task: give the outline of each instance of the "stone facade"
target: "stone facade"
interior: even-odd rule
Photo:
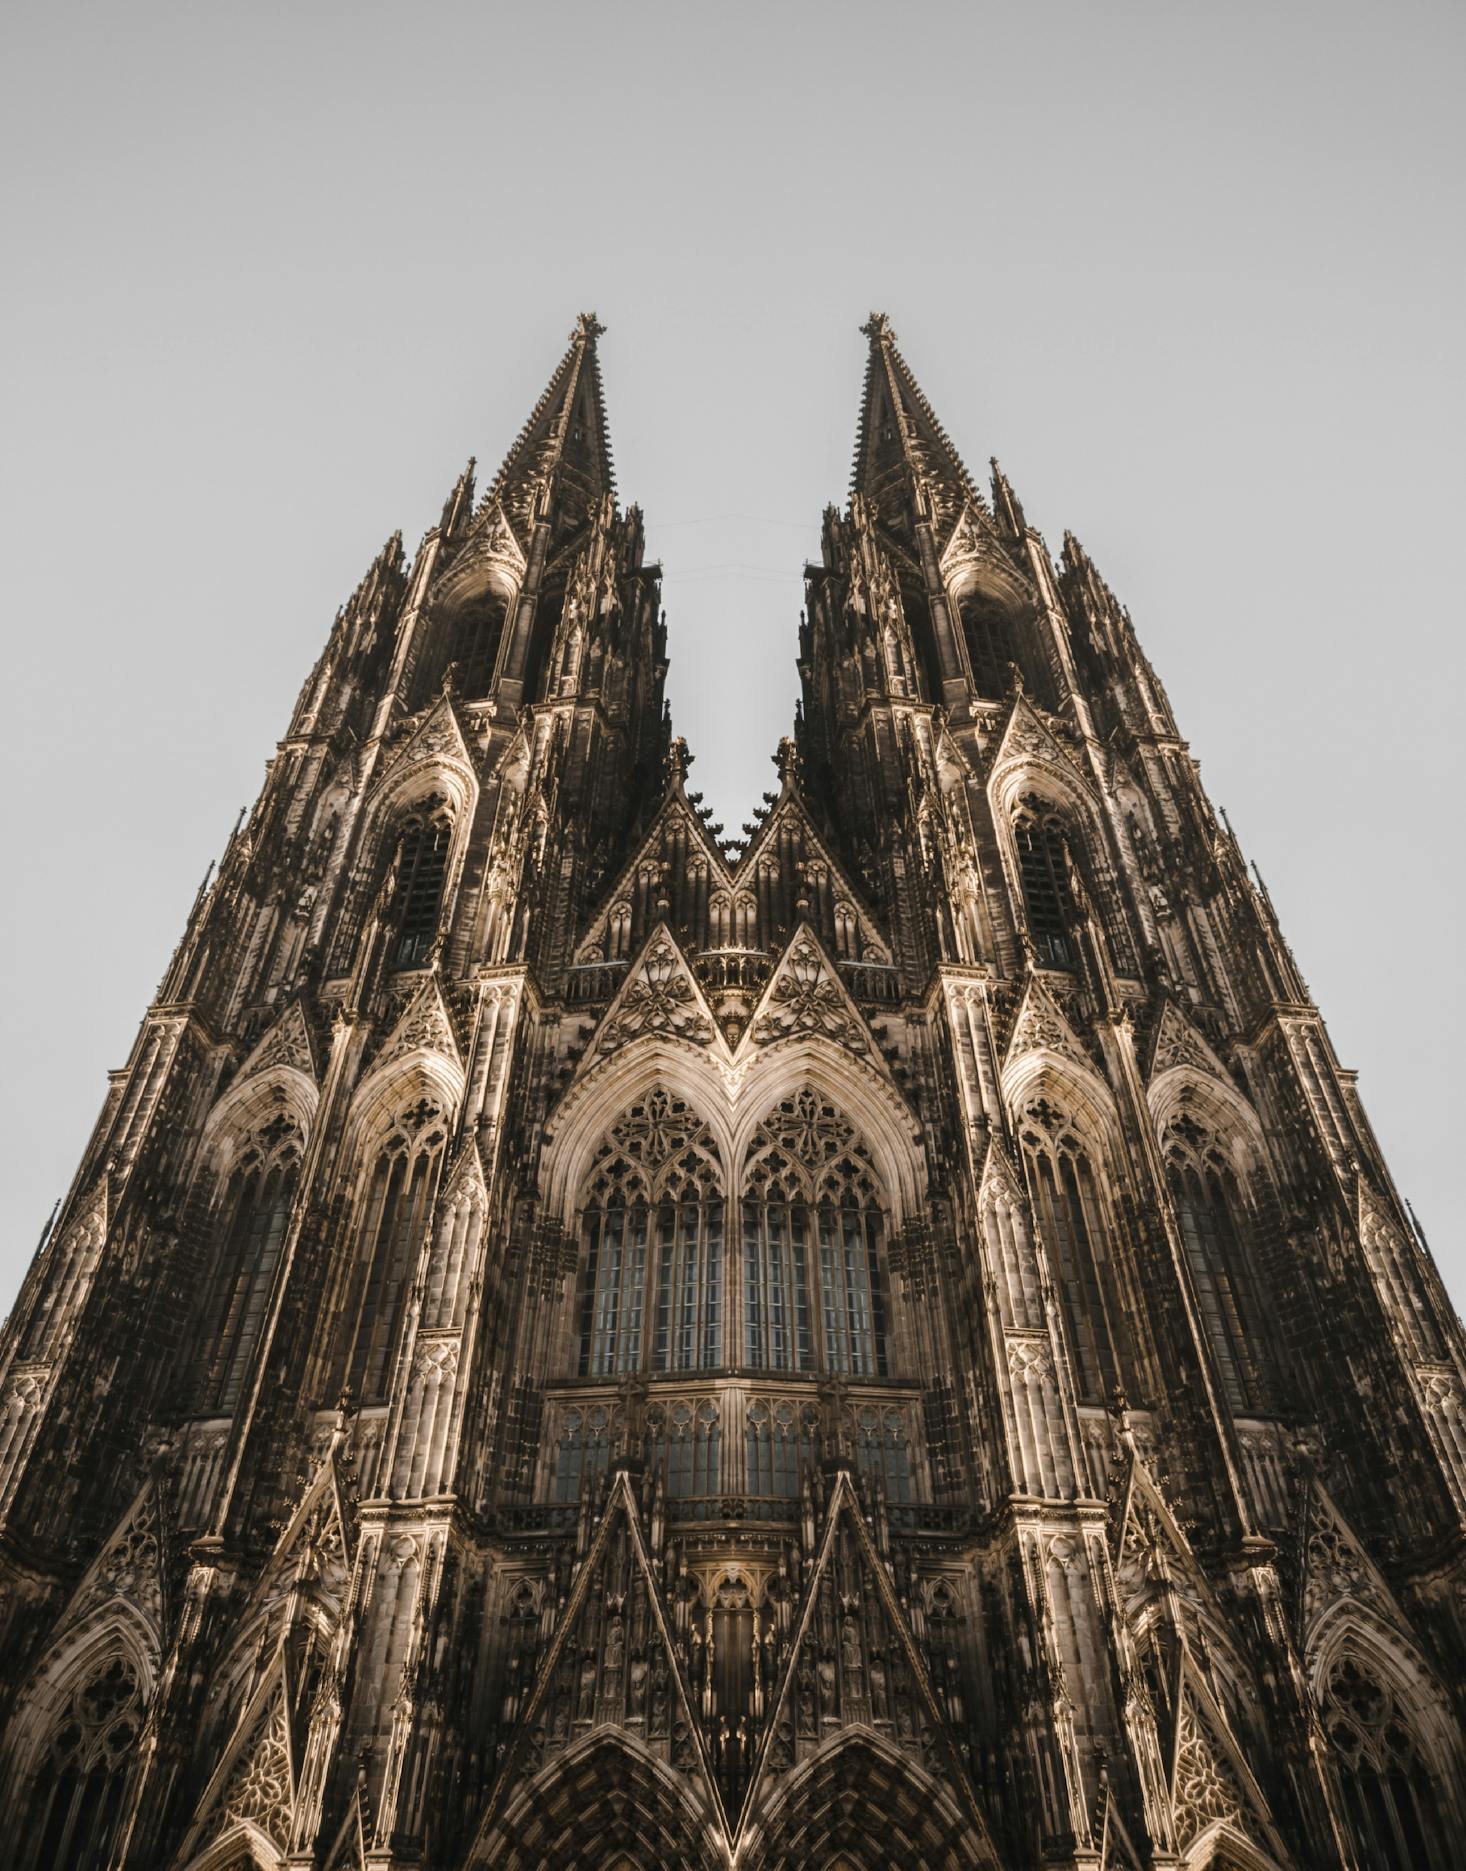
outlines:
[[[999,470],[981,492],[875,316],[848,508],[828,510],[799,635],[800,720],[741,839],[710,823],[666,714],[659,574],[614,490],[593,319],[586,316],[496,479],[477,495],[471,463],[411,563],[394,536],[338,616],[250,812],[199,899],[0,1345],[0,1779],[17,1871],[653,1867],[1446,1868],[1463,1837],[1466,1454],[1463,1336],[1263,892],[1213,808],[1128,616],[1072,536],[1054,561]]]

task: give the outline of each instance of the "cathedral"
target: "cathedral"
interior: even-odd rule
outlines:
[[[497,474],[481,489],[470,461],[413,557],[394,534],[336,617],[250,809],[199,896],[0,1341],[0,1794],[14,1871],[1257,1871],[1449,1871],[1466,1847],[1466,1339],[1263,889],[1212,803],[1129,616],[1075,537],[1054,557],[995,462],[988,489],[971,476],[880,314],[871,317],[848,503],[827,509],[796,638],[801,704],[739,837],[712,821],[664,702],[669,637],[640,512],[616,494],[595,318],[585,315]]]

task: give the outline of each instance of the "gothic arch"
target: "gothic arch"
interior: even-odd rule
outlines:
[[[276,1871],[284,1863],[277,1850],[261,1829],[244,1820],[236,1820],[214,1841],[199,1853],[188,1859],[181,1871]]]
[[[247,1146],[252,1133],[279,1114],[287,1115],[297,1128],[304,1143],[310,1136],[320,1096],[316,1085],[301,1069],[278,1063],[257,1074],[252,1074],[231,1084],[216,1101],[204,1123],[198,1163],[218,1179],[227,1174],[233,1158]]]
[[[348,1218],[336,1244],[337,1265],[327,1315],[332,1321],[328,1383],[348,1383],[360,1402],[384,1403],[395,1361],[401,1354],[400,1333],[425,1248],[431,1241],[435,1199],[448,1152],[463,1076],[458,1064],[436,1051],[418,1048],[369,1075],[353,1100],[346,1133],[348,1142],[337,1186],[346,1199]]]
[[[431,749],[414,745],[432,713],[447,705],[441,700],[431,703],[394,758],[390,756],[365,798],[361,822],[362,841],[359,850],[372,854],[386,824],[436,795],[442,797],[454,816],[455,846],[462,845],[478,800],[479,786],[454,716],[451,741],[440,734]]]
[[[1129,893],[1121,887],[1112,856],[1111,829],[1101,802],[1089,781],[1050,734],[1046,736],[1055,749],[1051,754],[1033,745],[1006,755],[1001,751],[986,790],[1005,878],[1012,903],[1022,905],[1024,895],[1015,825],[1025,798],[1031,797],[1068,821],[1073,835],[1069,852],[1079,875],[1092,894],[1096,912],[1124,973],[1134,967],[1128,918],[1121,906],[1128,905]],[[1028,706],[1020,697],[1018,708]]]
[[[1379,1696],[1386,1745],[1396,1729],[1413,1746],[1428,1777],[1435,1807],[1432,1824],[1425,1825],[1427,1836],[1446,1826],[1459,1828],[1463,1819],[1463,1764],[1459,1729],[1440,1686],[1414,1646],[1355,1601],[1344,1600],[1329,1608],[1315,1623],[1305,1648],[1305,1673],[1335,1752],[1334,1766],[1348,1808],[1351,1768],[1340,1746],[1338,1715],[1348,1716],[1339,1691],[1348,1677]],[[1364,1762],[1382,1772],[1384,1762]],[[1421,1859],[1422,1871],[1431,1871],[1428,1861]]]
[[[695,1799],[689,1783],[619,1731],[603,1728],[586,1737],[517,1789],[502,1814],[476,1842],[465,1860],[465,1871],[578,1871],[585,1861],[586,1840],[593,1838],[603,1859],[613,1864],[628,1860],[637,1871],[727,1871],[726,1836],[710,1805]]]
[[[1023,1054],[1003,1077],[1019,1160],[1059,1306],[1078,1400],[1095,1406],[1132,1379],[1134,1296],[1122,1256],[1122,1218],[1114,1201],[1123,1161],[1107,1092],[1101,1102],[1097,1075],[1068,1059],[1044,1050]]]
[[[893,1226],[919,1214],[925,1194],[926,1166],[914,1118],[902,1095],[872,1066],[820,1034],[801,1035],[764,1048],[749,1059],[739,1085],[732,1140],[734,1162],[742,1163],[756,1129],[773,1107],[806,1085],[834,1102],[856,1126],[891,1205]]]
[[[781,1781],[766,1805],[743,1823],[739,1863],[750,1871],[780,1871],[791,1865],[823,1866],[842,1859],[857,1871],[885,1871],[894,1863],[904,1871],[975,1871],[996,1865],[977,1825],[947,1789],[883,1737],[870,1730],[849,1730]]]
[[[1254,1176],[1266,1161],[1261,1121],[1251,1103],[1228,1081],[1189,1062],[1175,1065],[1158,1074],[1147,1087],[1147,1099],[1158,1138],[1162,1136],[1170,1122],[1184,1111],[1199,1112],[1228,1148],[1238,1176]]]
[[[37,1665],[16,1703],[6,1739],[12,1793],[34,1770],[39,1756],[72,1695],[114,1657],[123,1657],[135,1673],[142,1707],[151,1701],[161,1660],[161,1637],[143,1613],[124,1599],[114,1598],[65,1631]]]
[[[1108,1165],[1115,1162],[1121,1130],[1118,1111],[1111,1090],[1094,1065],[1086,1064],[1044,1046],[1018,1054],[1003,1067],[1000,1084],[1011,1116],[1016,1123],[1023,1110],[1037,1098],[1050,1096],[1082,1129]]]
[[[1183,1871],[1287,1871],[1278,1861],[1264,1852],[1240,1830],[1226,1821],[1218,1821],[1204,1829],[1191,1844],[1182,1862]]]
[[[368,1070],[352,1096],[346,1119],[346,1134],[351,1143],[345,1157],[355,1175],[374,1146],[390,1132],[401,1110],[419,1096],[436,1099],[451,1122],[464,1090],[464,1072],[457,1060],[424,1045]]]
[[[1065,758],[1055,742],[1055,756],[1026,749],[1001,758],[988,782],[988,795],[995,822],[1003,842],[1004,857],[1016,868],[1016,852],[1012,845],[1011,828],[1023,799],[1031,794],[1058,813],[1070,817],[1086,839],[1086,852],[1090,841],[1103,838],[1103,823],[1097,798],[1084,776]]]
[[[121,1602],[67,1635],[36,1674],[30,1694],[23,1697],[10,1724],[7,1811],[18,1830],[13,1840],[26,1871],[76,1871],[97,1861],[116,1825],[137,1754],[137,1743],[154,1689],[157,1654],[151,1640],[142,1637],[131,1608]]]
[[[621,1113],[654,1090],[662,1087],[695,1109],[706,1124],[723,1164],[732,1162],[731,1092],[725,1070],[702,1049],[657,1033],[635,1040],[595,1065],[583,1077],[573,1082],[552,1112],[545,1142],[541,1187],[548,1213],[571,1219],[592,1160],[608,1128]]]

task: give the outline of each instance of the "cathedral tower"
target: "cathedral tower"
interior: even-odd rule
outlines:
[[[488,490],[467,467],[411,562],[394,535],[337,617],[250,811],[199,898],[0,1344],[0,1787],[19,1871],[503,1871],[1231,1867],[1231,1871],[1446,1871],[1466,1823],[1466,1343],[1267,900],[1210,801],[1129,618],[1075,538],[1055,562],[996,464],[984,494],[874,315],[848,506],[828,509],[799,632],[800,718],[741,841],[711,824],[667,715],[659,574],[615,488],[593,318],[586,316]]]

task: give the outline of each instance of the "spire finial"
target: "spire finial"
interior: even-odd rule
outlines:
[[[867,321],[860,329],[863,335],[868,336],[873,347],[895,342],[897,335],[886,313],[872,310]]]
[[[575,344],[594,344],[597,338],[605,332],[606,328],[598,319],[597,315],[593,311],[579,313],[575,326],[570,335],[570,343]]]

